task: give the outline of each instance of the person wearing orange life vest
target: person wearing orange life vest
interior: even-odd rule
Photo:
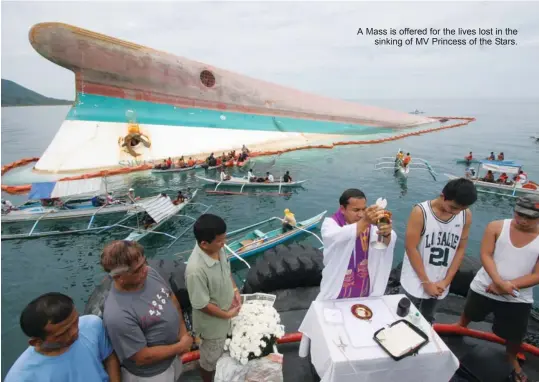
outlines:
[[[189,167],[193,167],[195,165],[195,161],[191,158],[193,157],[189,157],[189,159],[187,163],[188,168]]]
[[[465,158],[468,162],[472,160],[473,159],[473,155],[471,151],[470,151],[468,156],[465,157]]]
[[[186,167],[185,163],[184,156],[181,156],[178,161],[177,164],[177,165],[179,168],[183,168]]]
[[[497,181],[497,183],[505,184],[507,182],[508,178],[507,174],[505,172],[501,174]]]
[[[406,156],[403,161],[403,167],[405,167],[406,168],[411,161],[412,157],[411,159],[410,153],[407,153]]]
[[[167,168],[171,168],[172,166],[172,160],[170,157],[166,160],[166,164]]]
[[[500,152],[497,157],[497,160],[500,161],[504,161],[504,153],[502,152]]]

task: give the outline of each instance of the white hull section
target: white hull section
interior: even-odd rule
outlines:
[[[283,148],[314,144],[313,140],[321,139],[320,134],[287,133],[276,131],[260,131],[213,128],[139,124],[140,132],[150,139],[151,145],[148,149],[141,144],[133,148],[140,155],[135,158],[123,149],[118,141],[128,134],[126,123],[96,122],[65,120],[50,145],[35,166],[35,170],[47,172],[71,172],[127,166],[134,166],[170,157],[206,155],[212,152],[218,154],[234,149],[239,150],[243,144],[252,149],[257,145],[269,144],[273,147]],[[325,135],[326,140],[336,136]]]

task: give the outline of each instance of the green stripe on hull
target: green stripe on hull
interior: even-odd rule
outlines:
[[[163,104],[79,93],[77,102],[70,110],[66,119],[68,120],[128,123],[127,110],[133,110],[136,114],[136,122],[143,124],[215,128],[258,131],[273,131],[307,133],[357,135],[382,133],[389,133],[395,129],[383,129],[375,127],[362,125],[300,119],[249,114],[226,111],[219,111],[196,108],[181,108]]]

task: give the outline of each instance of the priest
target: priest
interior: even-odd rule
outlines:
[[[322,272],[322,279],[319,293],[316,300],[330,300],[384,295],[393,263],[393,254],[397,235],[392,229],[391,219],[387,224],[375,225],[385,214],[382,208],[376,205],[367,207],[367,200],[365,195],[360,189],[347,189],[341,196],[339,200],[340,207],[332,216],[325,219],[322,225],[321,231],[324,246],[323,257],[324,268]],[[299,357],[305,357],[309,354],[310,344],[309,335],[315,335],[316,329],[310,324],[314,321],[309,316],[312,311],[310,308],[299,329],[303,334],[299,349]],[[380,238],[388,247],[384,249],[378,249],[373,246]]]
[[[393,230],[391,221],[376,225],[379,220],[384,216],[384,210],[377,205],[367,206],[367,200],[365,195],[360,189],[347,189],[341,196],[339,200],[339,208],[334,215],[325,219],[322,225],[321,232],[324,245],[323,258],[324,266],[319,294],[316,300],[325,300],[377,296],[382,296],[385,292],[392,266],[394,249],[397,236]],[[374,249],[373,244],[380,239],[386,244],[387,248],[383,249]]]

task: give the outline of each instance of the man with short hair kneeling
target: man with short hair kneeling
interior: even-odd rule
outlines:
[[[193,322],[194,330],[201,340],[200,349],[200,364],[201,374],[204,382],[211,382],[215,372],[217,362],[223,353],[225,341],[230,328],[230,320],[238,314],[241,304],[241,298],[232,276],[228,259],[223,248],[226,242],[226,224],[221,217],[210,214],[203,214],[196,222],[194,226],[194,233],[197,243],[188,261],[185,274],[188,293],[193,309]]]

